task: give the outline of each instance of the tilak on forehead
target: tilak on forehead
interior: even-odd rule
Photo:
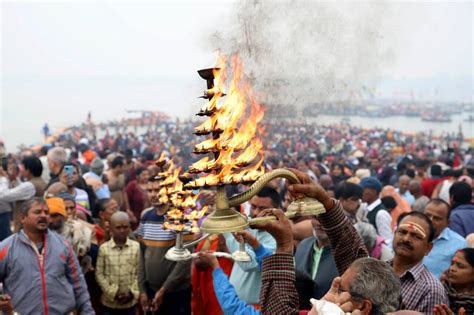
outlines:
[[[423,227],[416,223],[411,221],[407,221],[407,222],[400,224],[400,226],[398,227],[405,228],[410,231],[419,233],[420,234],[424,237],[422,238],[426,237],[426,233]]]
[[[458,257],[454,256],[452,259],[452,260],[454,263],[458,263],[460,261]],[[461,253],[463,252],[460,250],[459,249],[456,253],[456,254]]]

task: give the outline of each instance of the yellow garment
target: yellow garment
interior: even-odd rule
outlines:
[[[115,309],[121,309],[133,307],[138,301],[139,296],[138,281],[138,275],[139,249],[140,251],[139,243],[128,238],[126,242],[121,248],[111,239],[100,246],[96,267],[96,280],[102,290],[101,302],[104,306]],[[133,300],[125,304],[118,304],[115,300],[115,296],[119,289],[125,293],[130,290],[133,295]]]
[[[54,197],[52,198],[47,198],[46,201],[49,210],[49,214],[59,214],[66,218],[67,218],[67,214],[66,212],[64,200],[60,198]]]

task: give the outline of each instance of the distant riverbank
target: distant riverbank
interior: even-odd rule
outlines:
[[[461,127],[465,138],[474,138],[474,122],[465,121],[474,113],[464,112],[459,114],[453,114],[451,117],[451,122],[434,122],[422,121],[421,117],[398,116],[394,116],[382,118],[340,115],[320,115],[316,117],[305,116],[297,119],[299,120],[303,119],[310,123],[326,124],[338,124],[343,121],[357,127],[390,129],[408,132],[427,132],[432,131],[434,135],[440,135],[444,133],[457,133]],[[40,130],[36,130],[34,133],[27,129],[28,125],[18,128],[18,132],[9,135],[5,134],[2,139],[5,143],[9,152],[16,151],[16,147],[22,143],[29,145],[38,144],[42,142]],[[144,133],[148,128],[139,127],[137,131],[140,134]],[[52,132],[56,131],[57,125],[51,124],[50,127]],[[135,128],[130,126],[126,131],[134,131]],[[98,133],[99,138],[103,133],[99,128]],[[115,133],[115,128],[111,126],[110,131]],[[196,122],[196,126],[200,123]]]
[[[459,114],[455,114],[451,116],[451,122],[434,122],[422,121],[421,117],[398,116],[394,116],[382,118],[376,117],[347,116],[333,115],[320,115],[316,117],[303,117],[309,122],[314,122],[320,124],[332,124],[339,123],[343,120],[354,126],[368,128],[377,128],[390,129],[409,132],[427,132],[431,131],[436,135],[440,135],[443,133],[457,133],[460,125],[465,138],[474,138],[474,122],[470,122],[466,121],[470,115],[474,115],[474,113],[463,112]]]

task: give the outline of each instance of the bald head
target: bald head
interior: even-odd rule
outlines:
[[[122,211],[117,211],[112,215],[110,219],[110,223],[112,226],[116,225],[125,221],[129,223],[129,217],[127,213]]]
[[[400,194],[404,194],[408,189],[411,179],[410,177],[406,175],[401,175],[399,179],[399,190]]]
[[[422,191],[422,186],[420,181],[418,180],[411,180],[408,187],[409,191],[413,196],[417,197],[421,195]]]
[[[333,186],[333,182],[331,177],[329,175],[323,174],[320,178],[319,180],[322,187],[327,190],[331,188]]]
[[[49,187],[46,192],[46,196],[56,197],[57,196],[61,193],[63,193],[67,192],[67,186],[60,182],[55,182],[57,183],[54,183],[50,186]]]
[[[130,232],[130,224],[129,217],[127,213],[122,211],[116,211],[110,218],[110,231],[112,236],[115,243],[120,246],[126,243],[128,236]]]

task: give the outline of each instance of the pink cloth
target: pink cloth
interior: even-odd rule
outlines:
[[[385,244],[385,240],[382,237],[378,236],[377,236],[375,245],[370,254],[371,257],[378,259],[380,259],[382,251],[382,245]]]
[[[92,215],[91,211],[87,209],[79,204],[76,204],[76,209],[82,212],[88,216],[91,216]]]

